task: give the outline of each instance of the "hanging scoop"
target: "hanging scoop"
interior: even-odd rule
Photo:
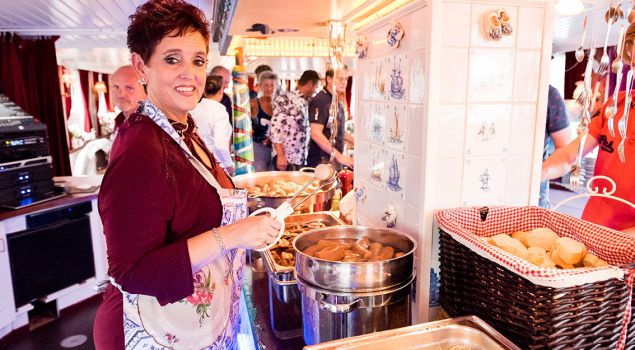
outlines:
[[[330,165],[326,164],[320,164],[315,169],[314,176],[301,187],[296,193],[277,208],[271,208],[269,207],[258,209],[249,216],[256,216],[266,212],[274,219],[281,223],[281,227],[277,237],[272,243],[262,248],[253,249],[259,251],[264,251],[270,249],[279,241],[283,234],[285,229],[285,224],[284,220],[293,213],[295,209],[323,188],[332,185],[337,179],[336,173]],[[316,179],[321,181],[320,186],[313,189],[310,193],[306,194],[302,200],[294,204],[291,203],[299,196],[302,195],[305,189],[313,183]]]

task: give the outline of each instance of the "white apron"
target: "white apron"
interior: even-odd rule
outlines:
[[[150,349],[155,350],[172,349],[176,350],[223,349],[237,349],[237,336],[239,329],[239,305],[242,287],[242,278],[244,273],[245,253],[244,249],[234,249],[200,269],[194,275],[194,294],[177,302],[161,306],[155,297],[123,292],[123,313],[125,345],[126,350]],[[146,100],[142,113],[147,115],[180,145],[185,155],[196,169],[219,194],[223,207],[222,225],[228,225],[247,216],[247,196],[245,190],[233,190],[223,189],[204,165],[193,156],[182,139],[172,126],[165,115]],[[112,281],[115,286],[120,287]]]

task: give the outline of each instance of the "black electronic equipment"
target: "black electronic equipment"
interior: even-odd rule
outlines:
[[[49,152],[47,130],[47,126],[29,115],[5,96],[0,93],[0,206],[16,209],[59,197],[61,193],[55,189],[52,177],[52,162]]]

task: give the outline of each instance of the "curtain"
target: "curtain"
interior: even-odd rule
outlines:
[[[2,40],[2,63],[0,81],[4,92],[17,104],[34,117],[47,125],[49,147],[53,162],[53,173],[58,176],[71,175],[71,170],[68,149],[66,124],[62,104],[62,100],[56,55],[55,42],[59,37],[42,37],[24,38],[16,35],[6,34],[0,36]]]
[[[89,80],[89,75],[91,72],[84,70],[79,69],[80,83],[82,94],[84,101],[85,110],[84,125],[84,129],[86,132],[90,132],[92,125],[91,118],[89,110],[90,102],[92,96],[90,83]]]
[[[102,74],[102,77],[105,84],[107,88],[107,90],[105,94],[105,99],[107,107],[107,111],[110,112],[114,112],[114,111],[111,104],[111,88],[109,82],[110,75],[108,74]]]
[[[23,83],[22,69],[15,69],[22,66],[19,55],[19,40],[18,36],[10,33],[0,33],[0,91],[6,95],[19,106],[23,108],[28,104],[25,86]]]

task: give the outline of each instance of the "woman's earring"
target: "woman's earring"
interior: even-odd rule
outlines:
[[[139,79],[138,82],[140,84],[145,86],[146,84],[147,86],[147,83],[145,79],[145,77],[144,79],[143,77]]]

